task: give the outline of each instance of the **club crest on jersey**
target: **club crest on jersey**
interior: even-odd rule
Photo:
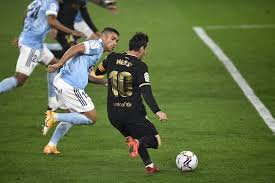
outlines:
[[[96,42],[94,42],[90,44],[90,49],[98,49],[99,48],[99,44]]]
[[[150,82],[149,79],[149,73],[147,72],[145,73],[144,74],[144,79],[146,82]]]
[[[57,11],[58,9],[57,5],[54,3],[53,2],[50,6],[50,9],[54,11]]]

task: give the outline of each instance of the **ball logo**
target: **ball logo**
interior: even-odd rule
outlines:
[[[149,75],[147,71],[145,74],[144,72],[144,79],[146,82],[150,82],[149,79]]]

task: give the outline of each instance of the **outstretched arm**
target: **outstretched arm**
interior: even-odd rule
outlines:
[[[68,49],[62,57],[58,63],[51,65],[48,66],[48,70],[49,72],[53,72],[59,69],[71,58],[77,55],[82,54],[84,53],[85,49],[85,47],[83,43],[79,43],[79,44],[73,46]]]
[[[160,121],[167,120],[166,114],[160,110],[160,109],[157,104],[152,92],[151,87],[150,85],[144,85],[140,87],[141,91],[143,97],[145,101],[149,106],[150,108],[156,115],[159,119]]]
[[[63,32],[74,35],[74,36],[78,37],[82,37],[83,35],[84,34],[78,31],[73,30],[69,28],[68,28],[62,24],[57,20],[56,16],[52,15],[48,15],[48,20],[47,18],[48,23],[51,27]]]

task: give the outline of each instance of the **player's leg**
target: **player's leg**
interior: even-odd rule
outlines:
[[[61,153],[57,150],[57,146],[59,142],[69,130],[73,125],[69,123],[64,122],[60,122],[56,128],[50,140],[46,146],[44,147],[43,152],[43,153],[47,155],[52,154],[57,154]],[[67,110],[65,104],[60,100],[59,104],[61,109],[65,109],[66,112],[69,112],[69,110]],[[58,98],[58,95],[57,96]]]
[[[26,81],[33,71],[35,67],[37,64],[37,59],[40,53],[40,51],[39,50],[30,48],[24,45],[21,45],[20,48],[20,53],[17,62],[16,68],[16,72],[15,76],[10,77],[5,79],[0,82],[0,93],[8,92],[14,88],[18,87],[23,86]]]
[[[58,107],[58,103],[56,97],[56,93],[54,88],[53,83],[55,77],[58,73],[58,71],[53,71],[55,72],[49,72],[47,73],[48,89],[48,110],[56,110]],[[59,60],[54,57],[54,56],[48,48],[44,46],[42,51],[41,54],[40,58],[39,58],[42,63],[47,66],[53,64],[57,63]]]
[[[66,122],[60,122],[56,128],[49,142],[44,148],[43,152],[48,155],[49,154],[57,154],[61,153],[57,150],[57,146],[59,142],[69,130],[69,129],[74,125]]]
[[[152,148],[156,149],[160,146],[161,142],[160,137],[154,125],[146,118],[145,119],[138,122],[132,124],[130,128],[131,132],[131,134],[135,139],[135,140],[138,144],[138,153],[143,161],[143,162],[145,166],[145,171],[148,173],[155,173],[159,171],[159,170],[154,164],[151,160],[150,156],[148,152],[147,148]]]
[[[45,125],[43,129],[43,135],[46,135],[48,131],[53,125],[56,122],[62,121],[76,125],[90,125],[96,123],[96,111],[93,103],[90,98],[85,92],[86,91],[74,88],[65,82],[57,76],[55,79],[54,84],[55,89],[56,89],[58,94],[58,98],[69,110],[74,112],[68,113],[57,113],[48,110],[46,116]]]

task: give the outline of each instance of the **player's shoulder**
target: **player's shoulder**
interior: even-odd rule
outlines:
[[[109,60],[120,59],[122,59],[123,58],[125,54],[116,52],[112,52],[108,54],[106,58]]]
[[[147,68],[147,64],[141,60],[139,59],[136,60],[137,65],[141,68]]]
[[[87,40],[89,41],[85,41],[84,43],[88,43],[90,49],[96,49],[103,48],[103,42],[100,40]]]

